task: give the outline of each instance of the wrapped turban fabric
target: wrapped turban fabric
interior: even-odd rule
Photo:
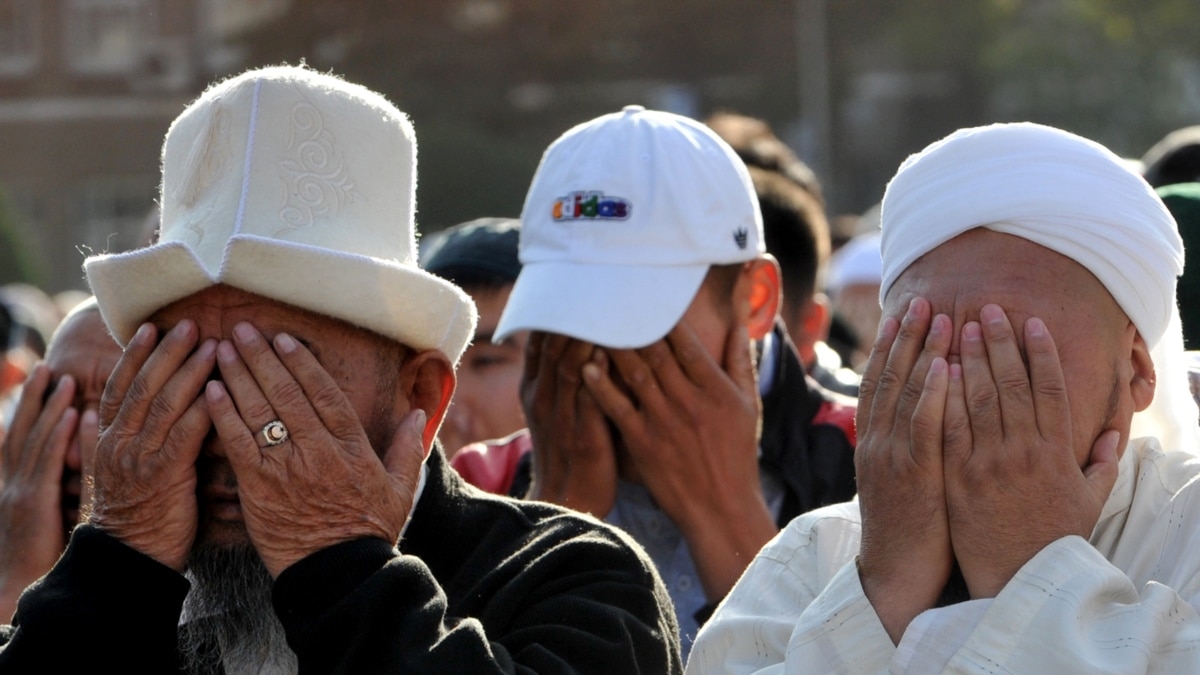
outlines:
[[[1152,349],[1157,381],[1154,403],[1133,418],[1131,437],[1156,436],[1166,450],[1182,450],[1200,455],[1200,428],[1188,388],[1179,315],[1175,297],[1176,280],[1183,270],[1183,246],[1173,218],[1151,187],[1116,155],[1097,143],[1055,128],[1029,123],[1013,123],[959,130],[907,159],[887,187],[882,207],[882,300],[899,275],[920,256],[965,231],[981,227],[1021,237],[1071,258],[1089,270],[1107,289]]]

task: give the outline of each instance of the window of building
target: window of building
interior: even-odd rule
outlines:
[[[0,76],[20,76],[32,73],[38,65],[39,57],[41,27],[40,0],[0,0]]]
[[[81,186],[79,196],[79,214],[83,229],[83,238],[88,246],[97,251],[118,251],[130,249],[138,245],[146,225],[147,216],[154,207],[154,201],[157,196],[157,177],[149,175],[131,175],[127,176],[99,176],[86,180]]]
[[[138,67],[142,53],[142,45],[156,34],[153,18],[153,0],[68,0],[66,19],[67,27],[65,45],[68,63],[73,71],[80,74],[105,76],[125,74]]]

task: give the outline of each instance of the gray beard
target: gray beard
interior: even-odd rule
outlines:
[[[209,675],[223,671],[228,675],[244,673],[297,673],[297,657],[287,644],[284,629],[274,611],[271,601],[272,579],[252,546],[227,547],[201,546],[192,552],[187,573],[192,585],[184,604],[184,616],[189,619],[179,632],[179,652],[185,673]]]

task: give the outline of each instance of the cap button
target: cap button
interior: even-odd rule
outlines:
[[[623,108],[623,112],[626,114],[631,114],[635,113],[644,112],[645,110],[644,106],[640,105],[628,105]]]

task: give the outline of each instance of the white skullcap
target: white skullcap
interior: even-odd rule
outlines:
[[[880,256],[880,235],[877,230],[870,233],[857,235],[831,256],[829,263],[828,281],[825,289],[832,295],[836,295],[848,286],[881,283],[882,267]]]
[[[906,160],[886,189],[882,210],[882,240],[883,278],[880,300],[901,273],[920,256],[961,233],[979,226],[1024,238],[1071,258],[1089,270],[1108,290],[1152,348],[1163,335],[1175,306],[1176,280],[1183,270],[1183,247],[1174,220],[1152,188],[1117,156],[1097,143],[1055,128],[1018,122],[960,130]]]
[[[1100,144],[1052,127],[1016,122],[960,130],[907,158],[887,187],[882,206],[882,300],[899,275],[920,256],[967,230],[980,227],[1021,237],[1071,258],[1089,270],[1106,288],[1152,349],[1159,381],[1153,409],[1134,418],[1134,434],[1153,433],[1169,448],[1173,445],[1196,451],[1196,409],[1181,402],[1186,390],[1180,323],[1175,299],[1176,281],[1184,266],[1183,245],[1172,216],[1145,180],[1129,169],[1127,163]]]

